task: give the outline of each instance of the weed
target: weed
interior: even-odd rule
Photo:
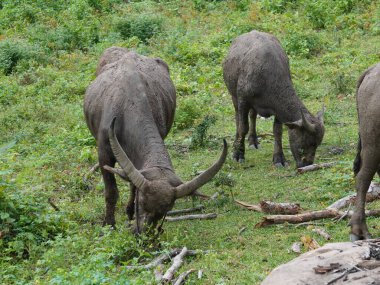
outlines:
[[[212,115],[207,115],[199,125],[195,127],[195,128],[192,134],[190,148],[193,148],[202,147],[205,145],[205,141],[208,129],[213,125],[214,125],[216,121],[216,117]]]
[[[115,26],[115,31],[119,32],[124,40],[135,36],[141,40],[141,41],[146,43],[150,38],[157,34],[159,34],[162,30],[163,22],[163,18],[151,15],[145,14],[140,15],[132,17],[125,18],[118,21]]]

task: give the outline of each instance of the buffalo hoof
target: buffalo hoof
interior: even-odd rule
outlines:
[[[354,242],[359,240],[363,240],[370,239],[372,238],[371,234],[367,233],[368,234],[360,235],[361,236],[351,233],[350,232],[349,238],[350,236],[350,241]]]
[[[251,149],[259,149],[260,148],[260,144],[250,144],[249,147]]]
[[[240,152],[234,152],[232,156],[232,159],[237,162],[242,163],[246,162],[245,161],[244,154]]]

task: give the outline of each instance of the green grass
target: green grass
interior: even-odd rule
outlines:
[[[154,271],[127,271],[124,265],[148,262],[157,251],[184,246],[193,249],[212,250],[209,254],[187,258],[182,270],[193,268],[205,271],[200,281],[192,274],[187,284],[259,284],[273,268],[297,256],[289,250],[292,244],[307,234],[323,245],[326,241],[305,226],[281,225],[258,229],[254,227],[264,215],[242,209],[233,203],[232,197],[254,204],[262,200],[281,202],[299,202],[304,210],[317,210],[354,191],[354,181],[351,169],[356,147],[357,133],[357,119],[354,94],[357,77],[369,66],[379,61],[380,9],[379,1],[284,1],[209,1],[203,0],[143,1],[101,0],[39,1],[23,0],[21,5],[13,1],[0,1],[0,147],[0,284],[154,284]],[[289,56],[293,81],[300,97],[314,114],[325,104],[325,137],[317,152],[316,162],[338,161],[333,168],[295,176],[295,165],[289,149],[286,131],[284,137],[285,156],[291,163],[289,168],[277,169],[272,166],[273,138],[269,136],[261,140],[261,150],[247,150],[245,165],[236,164],[229,156],[220,175],[201,189],[206,194],[221,192],[217,200],[208,202],[188,199],[177,201],[175,208],[186,208],[199,203],[205,204],[205,213],[218,212],[217,220],[164,223],[164,233],[158,238],[162,247],[148,246],[136,241],[127,228],[124,208],[128,198],[128,186],[119,179],[120,197],[117,210],[117,231],[101,227],[104,210],[103,185],[98,171],[84,184],[83,177],[97,160],[95,143],[85,124],[82,107],[85,89],[94,78],[98,58],[105,48],[115,45],[126,47],[152,57],[159,56],[168,63],[177,91],[178,104],[174,126],[166,141],[176,172],[185,180],[191,179],[197,171],[207,168],[221,153],[222,138],[226,138],[231,148],[235,131],[234,113],[231,100],[223,81],[221,64],[232,40],[237,36],[253,29],[274,33],[280,40]],[[347,221],[316,221],[330,233],[334,242],[348,240]],[[271,133],[273,120],[258,119],[258,133]],[[380,234],[380,219],[370,218],[368,222],[374,237]],[[216,117],[215,123],[207,125],[207,133],[198,133],[208,114]],[[201,135],[203,142],[189,148],[191,141]],[[332,147],[344,148],[343,155],[332,154]],[[48,203],[48,197],[61,209],[57,213]],[[372,209],[380,206],[378,202],[367,206]]]

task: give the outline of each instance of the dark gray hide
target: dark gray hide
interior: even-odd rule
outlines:
[[[354,164],[354,171],[356,175],[356,187],[357,195],[355,211],[351,219],[351,240],[366,239],[370,236],[366,223],[365,214],[365,207],[366,195],[371,182],[376,172],[380,175],[380,62],[366,70],[358,80],[356,97],[357,101],[357,107],[359,123],[359,135],[358,152]]]
[[[213,166],[191,181],[183,184],[179,177],[175,174],[169,155],[163,140],[170,130],[174,117],[176,102],[176,95],[174,86],[170,78],[168,65],[159,58],[154,59],[139,55],[124,48],[112,47],[104,51],[99,62],[96,78],[87,89],[84,104],[84,110],[87,124],[97,143],[99,160],[105,186],[106,213],[104,223],[110,225],[115,226],[115,208],[118,197],[118,191],[114,174],[106,170],[103,166],[113,167],[117,161],[123,170],[123,175],[130,183],[130,199],[127,206],[127,216],[131,219],[136,211],[136,231],[138,233],[145,231],[149,225],[155,227],[159,219],[163,217],[173,206],[176,199],[190,194],[207,182],[216,174],[223,165],[227,152],[226,143],[221,157]]]
[[[256,120],[257,114],[264,117],[275,116],[273,131],[275,140],[273,162],[277,167],[286,163],[282,147],[282,124],[289,126],[289,138],[291,150],[298,167],[309,165],[313,163],[317,147],[321,144],[324,135],[323,116],[323,110],[315,118],[307,109],[296,94],[291,79],[288,59],[278,40],[272,35],[256,31],[252,31],[236,38],[233,42],[223,65],[224,79],[232,99],[235,108],[236,134],[233,157],[236,161],[243,162],[245,150],[244,142],[246,134],[250,132],[248,138],[250,147],[258,148],[258,142],[256,130]],[[248,122],[248,115],[250,119],[250,126]]]

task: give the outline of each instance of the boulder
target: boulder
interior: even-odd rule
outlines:
[[[347,285],[380,285],[380,239],[370,240],[353,242],[331,243],[327,244],[315,250],[303,254],[293,260],[274,269],[261,284],[264,285],[285,285],[289,284],[294,285]]]

